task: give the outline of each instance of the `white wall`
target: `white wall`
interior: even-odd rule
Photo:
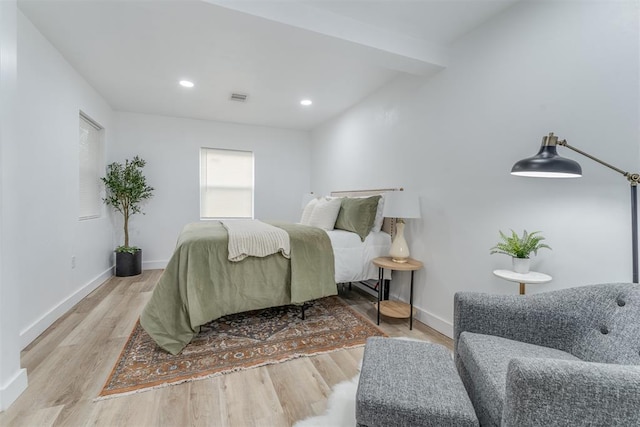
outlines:
[[[17,11],[17,90],[13,110],[15,139],[2,142],[2,286],[12,290],[12,300],[2,302],[3,315],[16,319],[9,331],[2,327],[4,364],[4,336],[19,334],[18,346],[8,349],[12,357],[19,357],[19,351],[35,338],[77,302],[111,275],[113,242],[111,226],[108,217],[85,221],[78,221],[78,137],[78,119],[80,109],[105,127],[107,146],[110,138],[112,111],[101,97],[78,75],[59,53],[33,26],[29,20]],[[76,268],[72,269],[71,258],[76,255]]]
[[[199,220],[199,149],[205,147],[253,151],[255,164],[255,199],[254,214],[257,219],[295,221],[300,219],[302,194],[309,191],[310,174],[309,169],[310,144],[308,133],[283,129],[129,113],[116,113],[116,137],[108,160],[121,162],[138,154],[148,162],[144,169],[148,184],[155,188],[154,197],[144,206],[145,215],[135,215],[130,222],[130,244],[143,248],[144,268],[163,268],[172,255],[178,235],[185,224]],[[121,219],[119,215],[112,217],[117,228],[118,244],[122,244]]]
[[[16,145],[15,106],[17,83],[16,51],[17,47],[17,10],[15,1],[2,1],[0,5],[0,411],[9,406],[27,386],[26,370],[20,368],[19,322],[16,302],[20,300],[20,288],[13,283],[10,275],[11,269],[3,255],[12,249],[5,237],[10,230],[10,226],[5,219],[9,210],[6,188],[10,186],[10,181],[13,177],[7,174],[6,152]]]
[[[107,216],[87,221],[78,221],[78,117],[80,109],[107,128],[106,141],[108,145],[112,111],[106,103],[71,67],[58,52],[16,8],[16,1],[2,1],[2,8],[2,185],[2,203],[1,220],[2,246],[0,270],[1,347],[0,392],[0,410],[8,407],[17,396],[16,391],[26,386],[25,370],[20,369],[20,351],[76,303],[111,275],[113,242],[111,227]],[[7,71],[6,48],[12,51],[13,70]],[[76,256],[76,268],[72,269],[71,256]]]
[[[105,211],[101,218],[82,221],[78,220],[79,157],[78,150],[78,127],[80,110],[105,127],[105,146],[109,146],[112,127],[112,111],[106,103],[66,61],[58,51],[43,37],[26,17],[18,13],[18,86],[17,121],[20,143],[9,162],[15,179],[10,190],[13,204],[8,222],[12,224],[15,258],[13,263],[23,294],[29,296],[21,305],[21,333],[23,346],[29,343],[56,319],[91,290],[111,275],[113,239],[110,223]],[[76,256],[76,267],[72,270],[71,257]]]
[[[640,169],[639,123],[638,2],[521,2],[460,40],[451,50],[450,66],[426,82],[411,78],[395,81],[357,106],[312,133],[312,190],[319,192],[341,189],[401,186],[420,193],[423,219],[410,221],[406,230],[413,257],[425,261],[425,269],[416,274],[416,303],[423,321],[450,335],[453,312],[453,295],[457,290],[515,294],[518,286],[493,277],[491,270],[510,267],[509,257],[489,254],[489,248],[497,242],[499,229],[542,230],[553,250],[540,253],[531,263],[534,270],[550,273],[555,279],[549,284],[527,286],[530,293],[599,282],[631,281],[631,254],[629,188],[624,178],[592,161],[559,147],[560,155],[576,159],[583,166],[583,178],[575,180],[526,179],[508,174],[515,161],[536,154],[543,135],[552,131],[575,146],[634,173]],[[391,290],[408,297],[407,274]]]

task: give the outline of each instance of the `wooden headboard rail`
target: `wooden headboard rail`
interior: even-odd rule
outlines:
[[[388,188],[384,189],[355,190],[343,191],[333,191],[329,194],[333,197],[362,197],[379,195],[387,192],[396,191],[403,191],[403,188]],[[391,235],[392,239],[395,237],[396,229],[396,218],[384,218],[382,229],[384,231]]]

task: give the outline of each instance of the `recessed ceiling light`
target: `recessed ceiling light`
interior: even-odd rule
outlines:
[[[178,83],[182,86],[187,88],[191,88],[194,87],[194,83],[190,81],[186,80],[182,80]]]
[[[300,101],[300,104],[304,106],[308,106],[312,105],[312,101],[308,99],[305,99]]]

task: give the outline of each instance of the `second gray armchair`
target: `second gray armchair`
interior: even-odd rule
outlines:
[[[635,284],[606,284],[573,288],[525,296],[503,296],[474,293],[457,293],[454,304],[454,340],[456,365],[482,425],[491,426],[640,426],[640,287]]]

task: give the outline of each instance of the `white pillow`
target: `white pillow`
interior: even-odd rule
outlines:
[[[341,199],[339,198],[328,200],[323,198],[318,200],[311,214],[308,225],[313,226],[327,230],[333,230],[341,205]]]
[[[309,225],[309,221],[311,216],[311,214],[318,202],[318,198],[314,198],[308,202],[303,211],[300,223],[304,225]]]
[[[381,231],[383,224],[384,219],[383,212],[384,205],[385,199],[385,193],[382,193],[377,206],[376,215],[374,221],[374,223],[371,230],[373,232],[377,232]]]

